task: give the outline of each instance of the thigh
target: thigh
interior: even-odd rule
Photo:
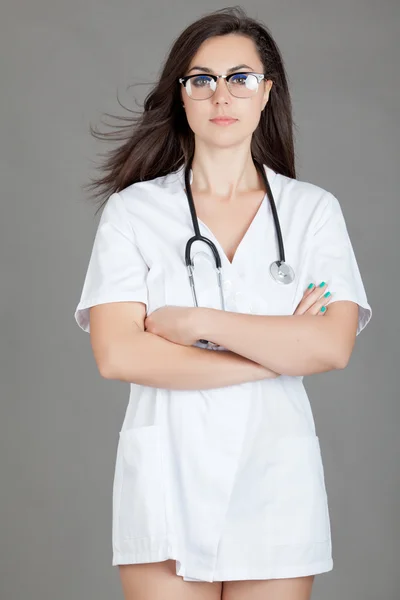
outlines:
[[[124,596],[124,600],[221,600],[222,582],[198,582],[184,581],[181,576],[176,575],[176,560],[167,560],[162,562],[119,565],[119,572]]]
[[[304,577],[279,579],[238,581],[229,581],[223,582],[222,600],[310,600],[314,575]]]

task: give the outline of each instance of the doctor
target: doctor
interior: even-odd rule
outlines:
[[[332,570],[330,521],[319,440],[302,376],[346,367],[357,337],[372,315],[338,199],[326,190],[295,178],[290,102],[283,64],[268,31],[236,8],[203,18],[181,35],[172,49],[162,81],[145,106],[151,117],[140,123],[134,137],[119,149],[114,191],[109,196],[101,216],[75,318],[80,327],[91,334],[93,354],[102,376],[131,383],[129,400],[118,443],[113,494],[113,565],[119,565],[125,599],[142,599],[309,600],[314,575]],[[271,278],[270,264],[280,258],[277,231],[268,187],[275,203],[284,244],[285,260],[295,276],[285,285]],[[218,252],[221,265],[216,277],[214,250],[200,239],[193,244],[195,297],[185,262],[185,246],[195,232],[190,192],[194,203],[200,237],[209,239]],[[185,135],[193,152],[188,161],[176,151]],[[179,91],[179,104],[166,96],[173,76]],[[226,35],[227,22],[238,31]],[[200,346],[205,339],[216,351]],[[255,164],[264,169],[266,182]],[[147,123],[155,119],[154,132]],[[166,114],[170,133],[165,133]]]

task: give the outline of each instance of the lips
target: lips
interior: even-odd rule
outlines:
[[[226,117],[218,117],[210,120],[215,123],[233,123],[233,122],[237,121],[237,119]]]

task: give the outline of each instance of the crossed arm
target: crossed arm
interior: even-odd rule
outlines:
[[[309,314],[281,316],[262,316],[207,309],[203,309],[196,321],[196,336],[200,339],[207,339],[281,374],[292,375],[306,375],[346,367],[355,343],[358,314],[358,305],[350,301],[331,302],[325,316],[317,317]]]
[[[168,389],[209,389],[285,375],[306,375],[341,368],[347,365],[354,344],[357,324],[358,304],[348,301],[330,302],[328,313],[321,317],[308,315],[270,316],[249,315],[202,308],[191,308],[171,306],[162,307],[145,318],[145,304],[133,302],[117,302],[94,306],[90,310],[91,341],[95,359],[102,377]],[[193,346],[197,339],[208,339],[224,347],[227,351],[204,350]]]
[[[281,316],[269,316],[238,313],[205,308],[189,308],[173,306],[163,307],[153,312],[145,321],[146,330],[178,344],[189,345],[200,339],[211,341],[276,373],[295,376],[315,373],[344,368],[348,362],[355,342],[358,316],[358,305],[351,301],[338,301],[330,303],[327,313],[322,316],[307,314],[297,314]]]

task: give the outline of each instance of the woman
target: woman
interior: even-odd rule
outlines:
[[[161,75],[134,127],[130,122],[122,143],[105,163],[107,174],[92,184],[103,189],[108,197],[97,231],[81,297],[74,316],[79,326],[90,334],[95,359],[102,377],[130,382],[130,397],[118,443],[113,493],[113,565],[118,565],[125,599],[141,599],[309,600],[315,574],[332,570],[330,521],[319,441],[302,376],[346,367],[357,336],[372,316],[338,199],[317,185],[296,180],[290,97],[281,54],[267,29],[238,8],[212,12],[189,26],[174,43]],[[200,234],[213,242],[221,260],[221,297],[214,268],[214,254],[207,242],[193,242],[195,297],[185,262],[185,245],[195,232],[188,200],[191,190]],[[268,186],[275,202],[283,238],[289,279],[283,284],[272,277],[270,265],[279,258],[276,226]]]

